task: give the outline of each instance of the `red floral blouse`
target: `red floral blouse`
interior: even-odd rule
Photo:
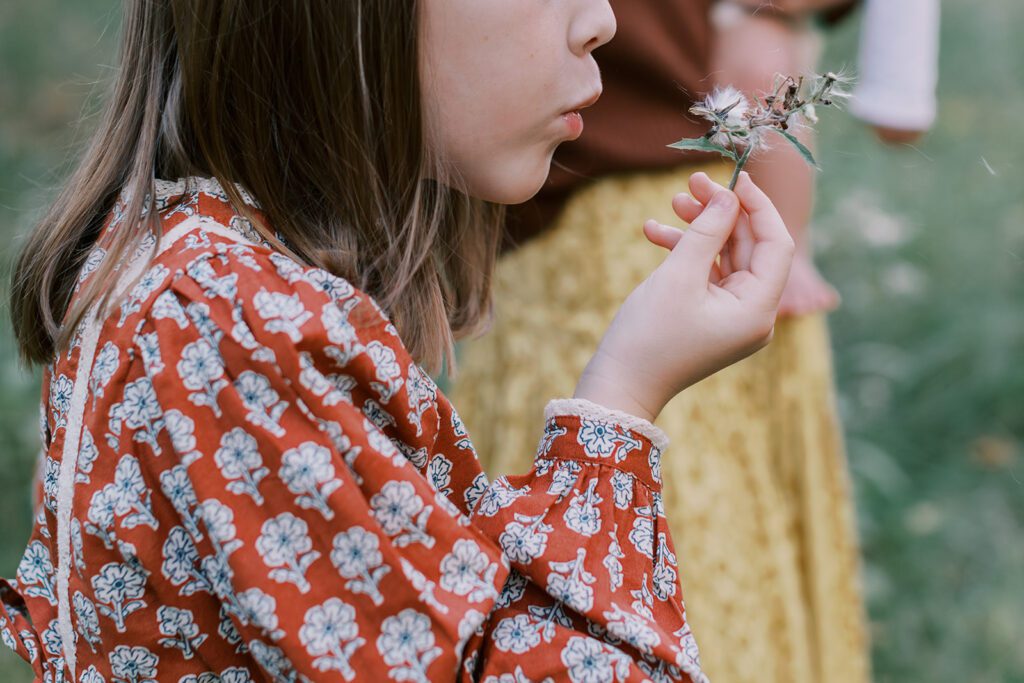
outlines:
[[[488,482],[456,411],[402,345],[395,329],[373,300],[342,279],[291,260],[262,241],[213,179],[189,179],[157,186],[163,236],[150,238],[119,271],[123,284],[142,276],[116,309],[79,328],[72,346],[49,366],[44,378],[40,499],[33,532],[15,580],[0,583],[0,636],[33,666],[38,680],[118,683],[354,680],[536,682],[704,681],[693,636],[685,619],[675,554],[662,507],[659,472],[663,435],[649,423],[581,401],[552,401],[532,471]],[[131,227],[120,201],[79,277],[79,288],[103,261],[108,235]]]

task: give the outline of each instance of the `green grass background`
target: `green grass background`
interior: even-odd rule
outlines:
[[[1024,24],[1024,4],[1016,0],[945,1],[940,114],[935,131],[918,147],[882,148],[864,127],[846,115],[827,112],[822,123],[820,191],[815,230],[821,267],[845,296],[844,308],[832,317],[840,397],[859,509],[876,678],[880,682],[955,681],[959,683],[1010,683],[1024,680],[1024,233],[1024,52],[1018,31]],[[76,152],[73,123],[84,115],[86,131],[104,80],[110,77],[117,32],[116,0],[16,0],[0,3],[0,294],[6,304],[7,278],[16,240],[40,213]],[[18,368],[9,325],[5,319],[0,338],[0,575],[13,576],[30,528],[30,483],[37,446],[38,375]],[[853,64],[857,30],[853,21],[833,36],[825,65]],[[0,656],[0,683],[28,681],[27,669],[4,649]]]

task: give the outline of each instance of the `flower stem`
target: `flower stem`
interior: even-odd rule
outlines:
[[[729,191],[734,190],[739,178],[740,173],[742,172],[751,155],[751,153],[754,145],[750,144],[739,159],[736,166],[728,187]]]

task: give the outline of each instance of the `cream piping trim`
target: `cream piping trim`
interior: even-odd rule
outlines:
[[[71,549],[70,530],[74,491],[74,485],[85,409],[95,353],[104,320],[98,318],[98,305],[94,305],[87,314],[80,344],[80,353],[64,437],[61,463],[58,476],[57,521],[58,564],[56,581],[57,587],[58,627],[66,666],[71,674],[71,680],[76,680],[76,664],[75,635],[72,623],[69,590],[71,563]],[[162,237],[157,255],[164,253],[183,236],[198,227],[238,242],[251,243],[236,231],[225,227],[203,216],[194,216],[179,224]],[[120,297],[126,287],[136,280],[148,263],[139,253],[131,262],[127,272],[118,279],[115,300]]]

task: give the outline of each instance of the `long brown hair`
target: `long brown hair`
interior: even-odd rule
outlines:
[[[124,4],[120,66],[107,107],[82,159],[53,206],[29,236],[12,273],[11,314],[22,357],[27,363],[47,363],[63,348],[93,302],[109,300],[108,277],[122,256],[138,245],[147,224],[159,233],[154,208],[154,179],[201,175],[217,177],[238,211],[252,217],[234,184],[242,185],[257,200],[268,223],[254,222],[263,237],[294,258],[346,278],[374,297],[389,314],[414,357],[433,369],[450,360],[455,337],[477,328],[488,316],[490,282],[500,233],[501,209],[460,193],[442,161],[428,151],[419,80],[419,0],[129,0]],[[80,269],[121,189],[128,189],[127,216],[148,216],[136,230],[116,230],[99,272],[68,309]]]

